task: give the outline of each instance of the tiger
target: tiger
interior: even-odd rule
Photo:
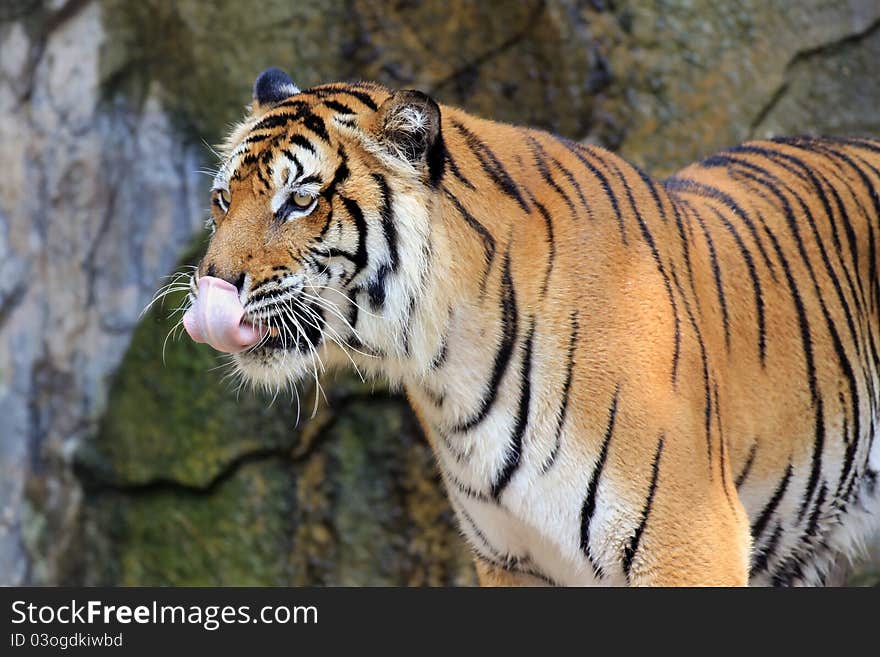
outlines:
[[[191,279],[184,325],[192,338],[231,354],[242,377],[256,386],[280,388],[317,376],[321,368],[351,366],[404,392],[432,450],[461,533],[472,551],[479,583],[486,586],[822,586],[837,562],[855,555],[878,520],[878,341],[880,202],[880,140],[802,137],[747,141],[657,180],[610,151],[537,130],[481,119],[415,90],[392,90],[372,82],[328,83],[301,90],[286,72],[273,67],[257,76],[248,113],[227,137],[211,193],[210,242]]]

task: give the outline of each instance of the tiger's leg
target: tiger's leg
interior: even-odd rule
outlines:
[[[747,586],[751,541],[748,518],[732,483],[728,464],[721,458],[717,443],[711,463],[696,458],[694,452],[670,440],[663,455],[664,459],[657,478],[653,498],[646,514],[643,506],[640,524],[623,549],[624,570],[630,584],[634,586]]]
[[[548,584],[539,579],[527,574],[501,568],[475,555],[474,559],[480,587],[502,587],[545,586]]]
[[[636,558],[629,575],[629,581],[632,586],[748,586],[749,539],[748,533],[731,526],[720,532],[695,530],[686,526],[689,518],[684,516],[677,519],[676,529],[654,537],[641,555]],[[699,519],[692,516],[693,522],[698,523]]]

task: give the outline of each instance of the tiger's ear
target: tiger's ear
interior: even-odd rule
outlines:
[[[286,72],[278,68],[272,67],[261,72],[257,77],[254,83],[252,112],[257,115],[272,106],[291,96],[298,94],[300,90]]]
[[[414,164],[418,164],[431,159],[431,154],[440,139],[441,114],[438,104],[430,97],[420,91],[412,90],[400,90],[393,93],[379,108],[377,114],[377,123],[378,137],[394,154]]]

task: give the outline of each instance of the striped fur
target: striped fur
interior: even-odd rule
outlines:
[[[199,270],[237,284],[250,317],[272,327],[271,337],[258,348],[235,357],[241,372],[254,382],[277,387],[318,373],[319,363],[354,364],[405,389],[437,457],[452,502],[484,583],[638,585],[820,584],[837,556],[851,554],[878,516],[878,407],[880,142],[855,139],[791,139],[751,142],[716,155],[658,182],[611,153],[534,130],[494,123],[415,94],[359,83],[319,86],[268,104],[255,100],[251,115],[230,137],[215,185],[213,238]],[[313,208],[291,211],[291,193],[313,194]]]

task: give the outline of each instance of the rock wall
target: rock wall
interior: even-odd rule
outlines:
[[[245,3],[152,0],[16,0],[0,5],[0,456],[0,583],[191,584],[469,584],[474,576],[448,510],[427,448],[401,398],[345,380],[325,383],[330,401],[311,419],[311,391],[304,391],[302,420],[290,399],[271,401],[222,383],[211,351],[184,341],[163,342],[172,325],[161,308],[137,319],[162,277],[197,256],[209,178],[198,172],[215,164],[208,148],[242,112],[255,73],[269,64],[287,67],[301,86],[339,78],[372,78],[394,87],[417,87],[475,112],[607,145],[658,174],[750,136],[805,132],[880,135],[880,5],[874,0],[780,2],[680,0],[537,0],[518,2],[462,0],[375,3],[364,0],[266,1],[257,13]],[[861,583],[878,577],[868,568],[857,574]]]
[[[0,138],[3,174],[0,178],[0,367],[0,498],[3,510],[0,525],[0,579],[3,583],[55,581],[81,506],[80,487],[70,468],[72,452],[93,434],[106,403],[108,377],[123,356],[143,306],[161,277],[176,264],[181,244],[187,244],[200,223],[202,186],[196,175],[203,153],[175,135],[169,115],[154,98],[136,108],[122,95],[105,102],[100,93],[100,48],[105,36],[99,5],[86,2],[40,3],[4,3],[0,33]]]

